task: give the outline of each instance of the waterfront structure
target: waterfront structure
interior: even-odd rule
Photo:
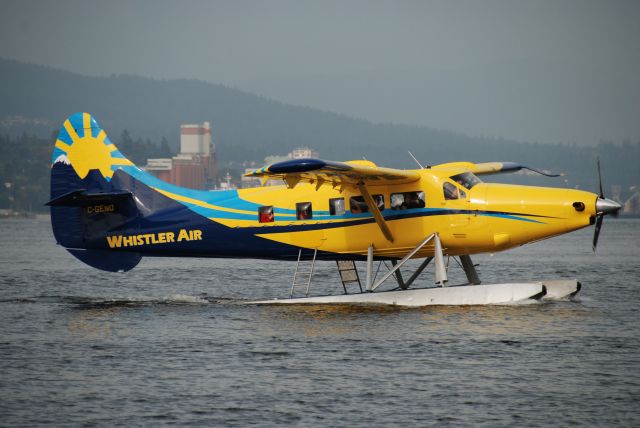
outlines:
[[[288,154],[288,158],[291,159],[316,158],[319,158],[319,153],[315,150],[308,147],[299,147],[293,150]]]

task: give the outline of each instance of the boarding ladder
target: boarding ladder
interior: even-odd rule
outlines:
[[[294,297],[293,296],[294,292],[296,286],[306,285],[306,289],[305,296],[308,297],[311,282],[314,271],[315,262],[317,254],[317,249],[314,249],[313,258],[310,260],[302,260],[302,253],[303,249],[301,248],[299,251],[298,257],[290,294],[290,298]]]
[[[344,294],[348,294],[346,284],[351,283],[357,283],[360,289],[361,294],[363,292],[357,268],[353,260],[337,260],[336,262],[340,277],[344,290]]]

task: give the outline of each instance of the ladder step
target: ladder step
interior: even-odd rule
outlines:
[[[340,275],[342,282],[359,282],[359,278],[356,272],[340,272]]]
[[[362,287],[357,268],[353,260],[340,260],[335,262],[337,262],[337,266],[342,284],[344,289],[345,294],[347,294],[347,284],[357,283],[360,290],[362,292]]]

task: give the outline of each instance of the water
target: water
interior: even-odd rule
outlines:
[[[513,306],[404,309],[372,307],[257,307],[236,304],[241,299],[286,296],[295,264],[262,261],[183,259],[144,259],[137,268],[127,274],[108,274],[89,268],[55,245],[47,221],[2,220],[0,228],[0,426],[160,425],[171,424],[202,426],[291,425],[308,426],[550,426],[640,426],[640,220],[606,219],[597,255],[590,250],[592,228],[492,256],[475,256],[484,282],[578,277],[584,285],[578,300]],[[338,277],[331,263],[319,263],[317,292],[339,292]],[[462,270],[452,270],[453,279],[462,278]]]

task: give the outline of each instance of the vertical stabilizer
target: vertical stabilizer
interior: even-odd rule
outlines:
[[[99,247],[98,243],[103,243],[106,232],[125,226],[135,230],[139,213],[130,190],[121,188],[113,178],[120,167],[133,165],[116,147],[109,139],[106,133],[89,113],[75,113],[66,120],[60,130],[53,151],[51,170],[51,199],[48,204],[51,208],[51,217],[53,232],[58,243],[66,248],[79,259],[96,268],[109,271],[120,271],[132,269],[141,259],[140,254],[133,252],[113,252]]]

